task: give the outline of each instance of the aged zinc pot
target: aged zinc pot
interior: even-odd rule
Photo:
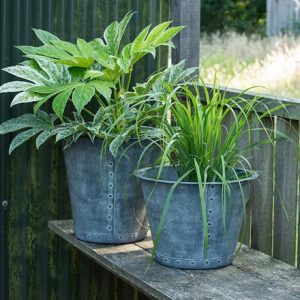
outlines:
[[[238,182],[231,181],[231,191],[232,195],[231,204],[227,206],[226,229],[226,235],[224,231],[222,207],[222,186],[220,182],[212,183],[208,183],[205,190],[208,233],[208,250],[206,255],[204,251],[204,238],[202,216],[199,194],[198,183],[188,182],[183,182],[176,187],[164,222],[155,255],[155,261],[166,266],[184,269],[206,269],[222,267],[231,264],[235,251],[241,227],[244,214],[244,206],[243,201],[248,200],[249,188],[249,182],[256,178],[258,174],[253,174],[251,177],[243,179]],[[159,180],[157,180],[157,168],[146,168],[135,171],[135,175],[140,179],[144,196],[147,202],[147,212],[151,231],[154,239],[156,234],[161,217],[165,201],[170,190],[177,178],[173,167],[165,167]]]
[[[123,149],[128,149],[122,157],[123,150],[119,154],[115,159],[107,150],[101,158],[101,149],[104,141],[99,139],[93,143],[87,138],[80,138],[77,142],[64,151],[65,160],[69,190],[71,202],[75,236],[79,239],[89,242],[111,244],[128,243],[140,240],[146,238],[147,228],[147,219],[145,205],[142,195],[141,188],[136,178],[132,175],[134,170],[136,169],[137,163],[143,149],[136,140],[132,140],[124,145]]]

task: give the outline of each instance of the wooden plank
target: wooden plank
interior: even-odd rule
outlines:
[[[261,145],[253,149],[252,166],[253,170],[256,170],[259,174],[259,178],[252,183],[252,186],[250,198],[250,203],[252,212],[251,229],[251,247],[272,256],[272,221],[273,199],[273,147],[270,143],[265,145]],[[260,130],[253,132],[252,137],[253,139],[252,144],[267,139],[267,136],[262,127],[257,120],[253,119],[252,122],[252,128],[260,128]],[[264,119],[263,124],[266,130],[273,130],[273,124],[272,119]]]
[[[275,195],[274,210],[275,214],[274,223],[274,247],[273,256],[292,265],[295,265],[296,237],[297,196],[298,172],[299,138],[299,121],[293,121],[289,122],[278,118],[276,131],[280,132],[290,137],[293,141],[293,143],[285,140],[276,142],[275,161]]]
[[[174,26],[182,25],[186,27],[182,32],[173,39],[173,41],[176,49],[172,49],[172,63],[174,64],[186,58],[186,67],[199,67],[200,43],[200,0],[172,0],[172,18],[174,21]]]
[[[233,265],[225,268],[210,270],[183,271],[165,267],[158,264],[154,263],[148,272],[144,273],[149,262],[150,253],[149,252],[152,247],[152,243],[150,235],[146,240],[133,244],[112,246],[114,245],[100,245],[85,243],[78,240],[72,235],[72,221],[50,221],[49,228],[93,260],[103,266],[116,275],[125,280],[149,296],[158,299],[279,299],[284,299],[295,300],[300,298],[300,287],[299,283],[300,271],[288,265],[270,258],[245,246],[243,246]],[[271,277],[273,271],[270,268],[270,264],[276,266],[275,270],[276,274]],[[259,262],[258,270],[255,274],[256,267],[251,267],[257,263]],[[249,254],[248,249],[252,255],[254,261]],[[286,277],[291,274],[292,278]],[[248,273],[247,268],[250,268]]]
[[[273,294],[271,296],[269,289],[264,289],[260,281],[253,280],[253,278],[243,277],[246,275],[236,271],[236,268],[240,269],[269,284],[278,287],[285,291],[279,294],[285,299],[288,299],[285,293],[287,292],[296,297],[300,297],[300,271],[278,260],[274,259],[267,255],[250,248],[244,245],[242,245],[240,250],[233,262],[233,266],[237,268],[227,267],[219,270],[220,274],[217,273],[218,270],[198,271],[184,271],[189,274],[193,274],[194,277],[202,277],[202,273],[206,273],[206,279],[213,280],[217,279],[216,285],[230,290],[236,288],[231,282],[239,282],[238,289],[235,290],[234,295],[235,299],[275,299]],[[148,251],[151,251],[153,245],[150,234],[147,239],[136,244]],[[241,287],[242,285],[241,280],[247,281],[245,283],[249,288],[250,294]],[[213,272],[213,279],[209,276],[208,272]],[[253,284],[253,290],[249,287]],[[228,272],[221,273],[227,269]],[[202,282],[204,278],[198,279]],[[260,294],[255,294],[258,290]],[[233,277],[237,276],[236,281]],[[231,292],[229,295],[234,296]],[[229,286],[225,286],[227,282]],[[220,283],[221,280],[222,286]]]
[[[267,94],[257,93],[251,92],[249,91],[242,94],[243,99],[253,99],[254,97],[258,97],[261,104],[256,107],[257,112],[265,113],[266,108],[271,109],[279,105],[283,105],[283,109],[273,112],[272,115],[294,120],[300,120],[300,110],[299,99],[286,97],[278,97]],[[221,86],[220,89],[221,92],[226,92],[226,97],[232,97],[237,96],[241,94],[242,90]],[[200,86],[200,91],[201,99],[205,99],[204,94],[203,87]],[[208,90],[211,91],[212,89],[212,84],[206,83]]]
[[[233,264],[237,267],[271,284],[282,288],[283,289],[288,291],[294,295],[300,298],[300,270],[293,267],[276,259],[274,259],[267,255],[250,248],[246,246],[242,246],[240,253],[236,257]]]

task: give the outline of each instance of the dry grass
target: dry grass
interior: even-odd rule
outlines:
[[[261,88],[257,88],[260,92],[269,93],[282,96],[300,98],[300,37],[284,36],[273,38],[261,38],[257,36],[248,37],[235,33],[229,33],[224,36],[216,34],[210,37],[203,37],[201,40],[201,63],[202,67],[201,74],[207,82],[212,82],[215,73],[216,71],[219,82],[223,85],[242,89],[251,86],[262,86]]]

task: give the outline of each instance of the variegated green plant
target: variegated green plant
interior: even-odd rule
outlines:
[[[25,123],[23,116],[7,121],[0,126],[0,134],[26,129],[13,140],[10,151],[32,137],[39,133],[37,147],[53,135],[57,135],[57,140],[66,139],[68,143],[75,141],[81,134],[88,134],[93,141],[95,137],[104,137],[112,144],[111,151],[115,154],[119,145],[126,139],[137,134],[146,122],[149,126],[149,117],[152,113],[157,115],[157,107],[153,108],[151,104],[140,94],[146,94],[159,79],[164,76],[165,72],[157,73],[150,77],[146,83],[137,85],[131,90],[131,77],[135,64],[146,55],[150,54],[155,57],[157,48],[161,46],[173,46],[171,40],[183,27],[170,27],[171,22],[164,22],[151,29],[150,25],[143,29],[131,43],[121,47],[122,38],[133,13],[129,12],[120,22],[115,21],[105,29],[103,38],[97,38],[89,42],[79,38],[75,43],[64,41],[50,33],[39,29],[33,29],[36,35],[43,45],[38,47],[28,46],[22,46],[16,47],[23,52],[26,60],[19,65],[5,68],[3,70],[21,79],[3,84],[0,88],[0,93],[17,92],[11,104],[33,103],[33,109],[32,120],[45,113],[39,111],[44,104],[50,102],[54,114],[47,116],[53,121],[50,127],[39,131],[34,121],[31,125],[28,118]]]

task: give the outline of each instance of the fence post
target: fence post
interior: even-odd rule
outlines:
[[[172,18],[174,21],[173,25],[175,26],[182,25],[186,27],[182,32],[173,39],[176,48],[172,50],[172,63],[176,63],[186,58],[186,67],[194,67],[199,66],[200,44],[200,0],[172,0]]]
[[[288,33],[298,31],[299,33],[300,27],[300,0],[267,0],[267,26],[266,30],[268,36],[278,35],[282,33]]]

